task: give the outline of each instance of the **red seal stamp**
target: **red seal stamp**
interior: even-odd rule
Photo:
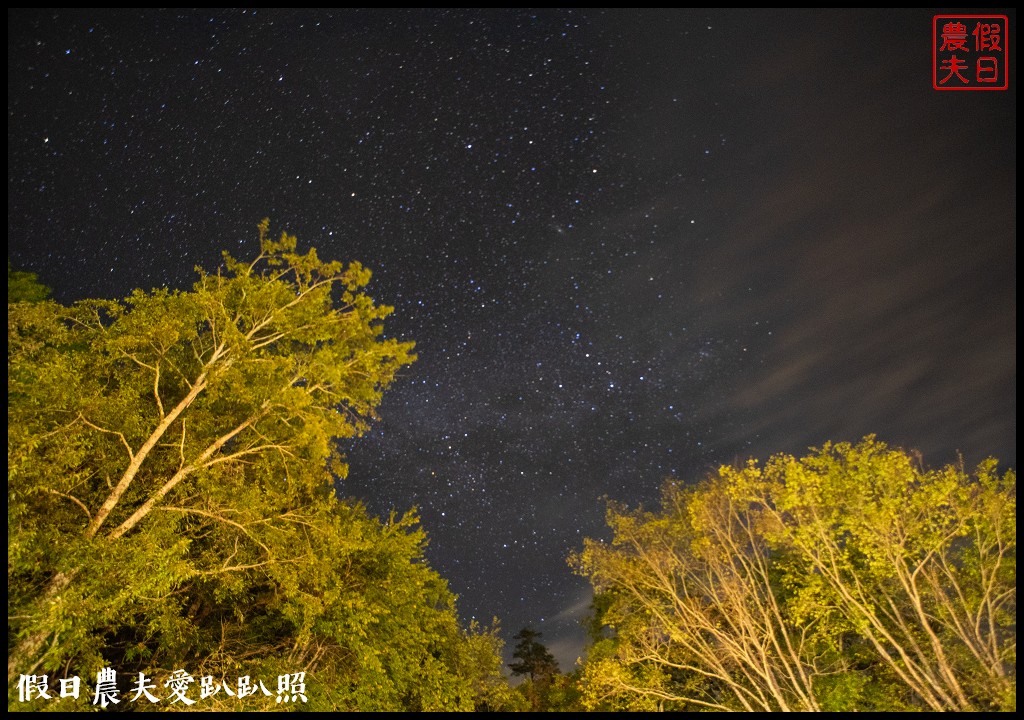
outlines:
[[[934,15],[933,20],[933,87],[937,90],[1006,90],[1008,86],[1008,61],[1009,39],[1008,17],[1004,15]]]

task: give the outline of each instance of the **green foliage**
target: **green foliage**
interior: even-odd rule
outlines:
[[[554,680],[559,674],[557,662],[546,646],[538,641],[543,634],[530,628],[523,628],[514,636],[517,641],[513,655],[516,661],[508,665],[514,675],[528,677],[518,688],[528,701],[532,711],[545,711],[550,709],[550,696]]]
[[[530,628],[523,628],[514,636],[517,641],[513,656],[517,661],[509,664],[513,674],[527,677],[516,689],[526,703],[519,709],[536,712],[578,712],[584,709],[580,702],[579,678],[577,673],[564,674],[560,672],[555,658],[539,640],[543,634]]]
[[[363,293],[371,272],[357,263],[322,262],[314,250],[299,255],[292,235],[272,241],[267,220],[260,225],[261,254],[250,263],[225,255],[221,271],[203,272],[191,291],[137,291],[123,301],[86,300],[67,308],[52,302],[9,304],[9,505],[9,690],[19,674],[79,675],[87,685],[108,664],[120,673],[166,676],[175,668],[220,679],[249,675],[274,682],[279,674],[306,671],[309,710],[469,710],[502,694],[497,630],[461,629],[447,584],[423,562],[424,536],[413,513],[381,524],[358,505],[335,498],[333,482],[347,471],[338,440],[361,436],[374,419],[383,392],[414,356],[412,344],[383,338],[381,322],[392,312]],[[196,709],[260,709],[260,699],[204,701]]]
[[[752,461],[740,468],[725,467],[694,489],[667,483],[659,513],[631,512],[612,506],[607,517],[615,535],[611,545],[592,541],[571,562],[590,578],[600,599],[600,618],[614,636],[595,642],[583,672],[584,704],[593,709],[881,710],[1015,710],[1015,472],[998,473],[996,460],[985,461],[970,475],[957,465],[926,471],[913,458],[870,437],[858,444],[829,444],[801,459],[779,454],[762,466]]]
[[[10,260],[8,260],[8,304],[20,302],[40,302],[48,298],[50,294],[50,289],[39,282],[36,273],[13,270]]]
[[[547,689],[546,700],[546,707],[548,712],[579,712],[586,711],[581,701],[582,697],[580,686],[580,674],[578,670],[570,673],[559,673],[553,676]]]

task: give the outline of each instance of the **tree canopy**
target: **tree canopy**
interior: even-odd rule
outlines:
[[[382,324],[392,311],[365,293],[371,272],[358,263],[325,262],[286,233],[273,241],[267,220],[259,225],[260,254],[246,263],[225,253],[218,271],[202,271],[191,290],[136,291],[124,299],[57,304],[31,273],[8,272],[8,518],[9,704],[12,709],[84,709],[94,705],[89,690],[74,698],[47,699],[45,681],[80,677],[88,687],[109,669],[112,694],[184,674],[206,693],[195,709],[266,710],[301,695],[300,709],[378,711],[553,709],[634,710],[1015,710],[1016,474],[987,459],[970,473],[962,464],[927,470],[915,457],[869,437],[857,444],[829,443],[799,459],[785,454],[720,470],[697,485],[669,480],[656,512],[609,505],[610,542],[589,540],[570,563],[595,586],[590,650],[583,668],[564,676],[535,630],[521,630],[509,669],[528,678],[515,691],[502,679],[499,628],[462,627],[449,586],[424,561],[426,538],[414,511],[380,520],[336,491],[347,472],[344,445],[370,428],[384,392],[415,358],[413,344],[385,337]],[[271,689],[243,697],[242,678],[264,680]],[[165,682],[155,688],[168,708]]]
[[[591,580],[599,596],[600,622],[614,631],[610,638],[596,640],[583,673],[584,702],[592,709],[835,710],[1015,710],[1015,472],[999,473],[995,460],[984,461],[972,474],[955,465],[927,471],[908,454],[869,437],[858,444],[828,444],[801,459],[779,454],[766,463],[724,468],[696,487],[667,482],[659,512],[634,512],[612,505],[607,516],[614,535],[611,543],[589,541],[572,563]]]
[[[14,270],[9,259],[8,262],[8,304],[19,302],[39,302],[46,299],[50,294],[50,289],[38,281],[38,276],[34,273]]]
[[[514,676],[525,676],[524,680],[517,688],[533,712],[550,711],[577,711],[581,709],[578,702],[579,694],[576,689],[578,678],[561,674],[556,659],[544,644],[540,642],[541,632],[526,627],[520,630],[513,638],[517,641],[513,654],[515,661],[508,665]]]
[[[535,681],[541,678],[552,675],[558,672],[558,666],[556,660],[547,648],[539,640],[543,634],[530,628],[523,628],[514,636],[517,641],[513,655],[516,661],[508,665],[514,675],[524,675]]]
[[[137,291],[124,300],[85,300],[66,307],[50,301],[8,304],[9,679],[39,672],[90,680],[106,665],[123,674],[167,675],[178,669],[218,679],[307,672],[307,709],[414,710],[470,710],[499,684],[500,644],[495,633],[461,628],[447,584],[423,562],[424,536],[413,513],[379,522],[356,503],[336,498],[335,484],[347,471],[340,442],[360,436],[371,424],[384,391],[414,358],[413,344],[383,337],[382,322],[392,311],[364,293],[371,272],[358,263],[322,262],[314,249],[299,254],[294,236],[272,240],[267,220],[259,226],[261,254],[247,263],[229,256],[215,273],[202,271],[191,291]],[[221,694],[202,706],[254,710],[275,698],[236,700]]]

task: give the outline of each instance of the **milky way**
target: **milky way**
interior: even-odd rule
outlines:
[[[378,426],[350,447],[351,474],[340,489],[381,515],[417,506],[430,539],[429,559],[458,595],[461,614],[487,622],[496,614],[509,637],[526,624],[539,628],[566,670],[581,651],[589,588],[565,563],[584,537],[604,537],[605,499],[650,505],[668,475],[696,480],[723,463],[877,433],[881,439],[920,451],[930,464],[995,455],[1011,466],[1016,462],[1015,64],[1007,92],[945,93],[931,89],[931,16],[928,12],[756,13],[733,11],[21,11],[9,11],[9,253],[15,267],[37,272],[61,301],[125,294],[135,287],[188,287],[195,266],[215,267],[224,248],[243,258],[256,252],[256,223],[265,216],[329,258],[358,259],[375,272],[370,294],[395,308],[386,333],[416,342],[419,359],[387,392]]]

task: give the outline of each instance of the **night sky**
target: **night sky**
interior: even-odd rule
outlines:
[[[256,225],[265,216],[328,259],[359,260],[374,270],[370,295],[395,309],[387,335],[416,341],[419,359],[387,392],[378,426],[350,448],[351,473],[340,489],[380,515],[417,506],[430,537],[429,561],[449,581],[465,619],[499,617],[508,639],[525,624],[537,628],[567,671],[581,651],[590,588],[565,562],[584,537],[604,537],[605,498],[651,506],[666,476],[697,480],[724,463],[865,436],[920,450],[929,465],[994,456],[1016,466],[1016,115],[1015,14],[1010,13],[1010,89],[1005,92],[936,92],[931,77],[931,12],[570,11],[194,11],[8,10],[8,239],[14,267],[36,272],[60,301],[126,295],[133,287],[190,287],[195,264],[214,269],[224,248],[243,260],[258,252]]]

